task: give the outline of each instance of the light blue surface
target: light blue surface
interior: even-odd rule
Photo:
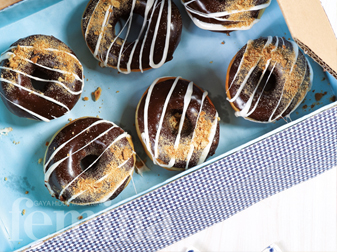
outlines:
[[[38,159],[43,158],[46,148],[45,144],[59,128],[68,122],[68,118],[77,118],[83,116],[98,116],[117,123],[132,135],[137,153],[144,159],[148,160],[147,165],[151,168],[151,172],[145,173],[143,177],[135,174],[134,182],[139,194],[177,178],[177,172],[169,172],[150,163],[142,148],[134,127],[134,113],[138,102],[146,88],[159,76],[181,76],[194,82],[208,91],[221,117],[220,144],[215,155],[208,163],[212,162],[236,148],[268,133],[275,129],[282,129],[288,126],[284,121],[270,124],[258,124],[235,117],[232,109],[226,99],[224,87],[227,67],[233,56],[250,39],[272,35],[291,37],[276,1],[273,1],[264,14],[261,21],[250,30],[232,33],[230,37],[225,35],[202,30],[196,27],[186,14],[180,3],[176,2],[182,14],[184,26],[181,42],[174,55],[174,59],[160,68],[142,73],[133,73],[129,75],[118,74],[116,70],[100,68],[86,46],[80,30],[81,17],[88,0],[66,0],[0,29],[0,51],[4,51],[18,39],[33,34],[43,34],[52,35],[62,40],[73,49],[83,64],[86,82],[82,97],[88,96],[91,101],[80,100],[73,110],[67,115],[49,123],[31,121],[13,116],[0,101],[0,129],[11,126],[14,130],[7,135],[0,137],[0,190],[2,194],[0,209],[0,251],[18,249],[36,240],[80,222],[77,217],[81,215],[85,218],[114,207],[136,196],[132,183],[113,201],[101,205],[82,207],[74,206],[66,207],[51,197],[44,186],[42,164],[38,164]],[[310,60],[314,71],[314,81],[312,89],[308,94],[303,104],[292,115],[293,120],[301,118],[331,103],[330,99],[336,89],[336,80],[330,77],[329,82],[325,74],[317,64]],[[99,85],[103,91],[101,98],[96,103],[91,100],[91,94]],[[314,94],[328,92],[319,102],[315,101]],[[178,175],[182,176],[196,169],[195,168]],[[26,215],[21,215],[22,209],[26,209]],[[12,141],[21,142],[16,145]],[[303,110],[305,103],[308,108]]]

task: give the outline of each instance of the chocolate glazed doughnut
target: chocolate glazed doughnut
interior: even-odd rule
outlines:
[[[206,91],[204,91],[190,81],[176,77],[164,77],[156,79],[143,95],[137,107],[136,114],[136,125],[137,133],[148,155],[154,163],[169,170],[174,170],[181,171],[204,162],[206,158],[214,154],[219,142],[219,119],[218,114]]]
[[[249,41],[233,58],[228,68],[226,82],[227,98],[236,112],[235,115],[244,117],[246,119],[258,122],[273,122],[282,118],[287,117],[296,109],[303,100],[312,85],[313,73],[310,64],[295,42],[286,40],[280,37],[269,37]]]
[[[33,35],[16,41],[7,51],[0,55],[0,96],[8,109],[14,114],[20,117],[24,117],[37,120],[48,121],[59,117],[69,112],[74,106],[79,99],[83,89],[83,69],[81,64],[74,53],[69,47],[59,40],[51,36],[41,35]],[[46,84],[37,89],[33,86],[34,81]]]
[[[158,68],[168,61],[172,60],[174,52],[180,41],[182,29],[182,20],[178,9],[171,0],[91,0],[88,5],[83,15],[82,24],[82,31],[88,47],[96,59],[100,61],[100,66],[104,67],[108,66],[116,69],[120,72],[127,74],[133,71],[144,71],[153,68]],[[133,20],[137,14],[144,18],[142,25],[136,40],[128,42]],[[116,26],[122,19],[127,20],[125,24],[116,35]],[[126,36],[122,39],[121,34],[126,31]]]
[[[245,0],[247,1],[238,0],[181,0],[188,14],[197,27],[203,29],[213,31],[229,33],[238,30],[246,30],[250,28],[259,21],[264,11],[270,4],[272,0]]]
[[[45,184],[51,195],[59,199],[68,205],[69,203],[83,205],[101,203],[114,198],[127,186],[132,176],[136,159],[133,144],[130,136],[114,123],[94,117],[84,117],[73,121],[58,131],[52,139],[47,149],[44,161]]]

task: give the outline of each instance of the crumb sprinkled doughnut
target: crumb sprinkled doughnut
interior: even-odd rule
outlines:
[[[219,119],[218,114],[206,91],[204,91],[192,82],[178,77],[163,77],[155,80],[143,95],[137,107],[136,114],[136,125],[137,133],[147,153],[154,163],[169,170],[184,170],[204,162],[206,158],[214,154],[219,142]]]
[[[153,68],[157,68],[173,58],[173,54],[180,41],[182,28],[182,20],[178,9],[171,0],[91,0],[88,5],[83,15],[82,24],[82,29],[84,37],[88,47],[96,59],[100,61],[100,66],[105,67],[107,66],[112,67],[123,73],[129,73],[132,71],[144,71]],[[143,22],[136,39],[129,42],[131,31],[134,27],[132,23],[138,14],[143,17]],[[125,24],[119,31],[115,28],[122,19],[126,20]],[[125,38],[121,38],[122,32],[126,32]]]
[[[46,121],[46,122],[64,115],[70,111],[79,99],[83,89],[83,69],[81,64],[74,53],[69,47],[59,40],[52,36],[40,35],[33,35],[28,37],[21,39],[16,42],[0,56],[0,96],[8,109],[15,115],[32,119]],[[33,84],[34,80],[45,84],[41,89],[36,89]]]
[[[222,1],[218,0],[181,0],[188,14],[191,18],[195,25],[202,29],[213,31],[229,33],[238,30],[246,30],[250,28],[259,21],[264,11],[270,4],[272,0],[226,0]]]
[[[59,199],[68,205],[69,203],[83,205],[101,203],[114,198],[126,187],[131,179],[133,173],[136,160],[133,144],[130,135],[112,122],[93,117],[84,117],[73,121],[58,131],[52,139],[47,149],[44,161],[45,184],[51,195]]]
[[[309,62],[295,42],[286,40],[280,37],[268,37],[249,41],[233,58],[228,68],[226,82],[227,98],[235,111],[235,115],[243,117],[246,119],[258,122],[273,122],[282,118],[288,117],[298,106],[303,100],[312,85],[313,72]]]

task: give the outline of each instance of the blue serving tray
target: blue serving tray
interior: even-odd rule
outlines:
[[[2,102],[0,102],[0,129],[12,126],[13,130],[6,136],[0,136],[0,189],[2,196],[0,207],[0,251],[10,251],[27,247],[31,243],[49,236],[54,236],[62,230],[69,228],[132,200],[142,195],[205,166],[291,126],[335,105],[333,101],[337,88],[337,81],[322,71],[321,67],[310,59],[314,72],[313,86],[303,103],[292,115],[292,122],[279,121],[271,124],[258,124],[236,117],[226,98],[224,86],[228,64],[237,51],[249,40],[264,36],[284,36],[287,40],[291,36],[276,0],[272,2],[265,12],[261,21],[250,30],[232,33],[230,37],[224,34],[205,31],[197,28],[189,18],[180,2],[176,1],[183,18],[183,30],[182,39],[174,55],[174,59],[158,69],[148,71],[144,73],[118,74],[116,70],[100,67],[87,48],[82,36],[80,24],[82,15],[88,0],[68,0],[58,2],[50,7],[44,8],[27,17],[18,20],[15,14],[20,5],[16,5],[0,13],[0,18],[13,19],[11,23],[0,28],[0,52],[4,51],[14,42],[20,38],[33,34],[43,34],[52,35],[62,40],[73,49],[83,64],[86,82],[82,97],[89,97],[90,101],[80,100],[73,110],[65,116],[48,123],[33,121],[16,117],[7,110]],[[134,174],[135,188],[130,184],[115,200],[100,205],[80,207],[72,205],[68,207],[51,197],[44,185],[42,164],[37,163],[43,157],[46,149],[45,143],[51,139],[55,132],[67,123],[69,118],[73,119],[84,116],[98,116],[113,121],[132,135],[136,150],[140,157],[147,160],[146,164],[152,170],[141,176]],[[152,164],[142,148],[134,127],[134,115],[137,104],[143,93],[153,80],[162,76],[180,76],[193,81],[208,92],[219,113],[220,119],[220,143],[215,155],[204,164],[181,173],[168,171]],[[103,91],[101,98],[96,103],[91,100],[91,94],[97,87],[101,87]],[[319,102],[315,100],[315,93],[326,93]],[[24,208],[26,215],[21,215]]]

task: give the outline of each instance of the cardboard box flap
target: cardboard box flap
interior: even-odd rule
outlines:
[[[311,57],[327,71],[333,75],[337,80],[337,40],[328,18],[319,0],[277,0],[282,11],[290,31],[293,38],[304,51],[307,54]]]

